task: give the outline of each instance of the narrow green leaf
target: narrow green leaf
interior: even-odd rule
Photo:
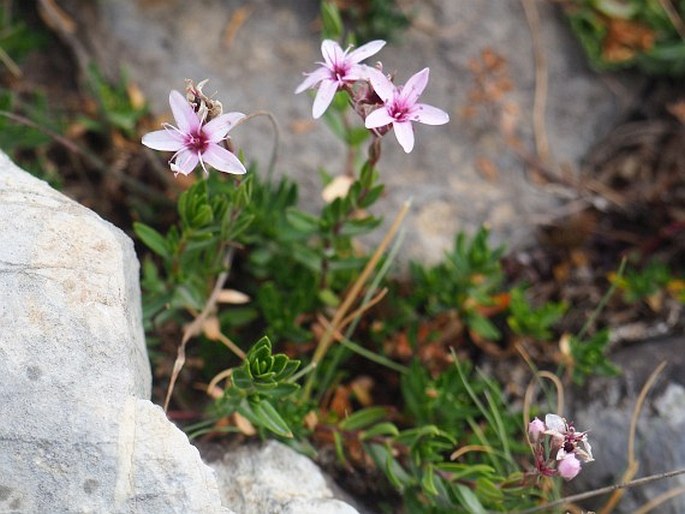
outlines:
[[[367,430],[363,432],[360,438],[363,442],[364,441],[371,439],[375,437],[391,436],[393,437],[399,435],[399,430],[393,423],[389,422],[381,422]]]
[[[293,436],[292,432],[287,424],[276,410],[271,403],[266,400],[262,400],[251,404],[252,409],[254,414],[263,427],[282,437],[288,438],[292,438]]]
[[[134,222],[133,227],[134,231],[143,243],[154,252],[166,260],[170,259],[171,256],[166,238],[152,227],[139,222]]]
[[[356,412],[351,415],[339,423],[339,427],[344,430],[355,430],[362,429],[382,420],[387,417],[387,410],[383,407],[369,407]]]

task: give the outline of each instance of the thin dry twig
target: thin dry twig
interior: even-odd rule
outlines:
[[[314,369],[325,355],[335,339],[334,334],[340,330],[341,323],[346,317],[347,313],[357,299],[364,285],[378,262],[399,229],[403,221],[409,210],[411,203],[406,201],[397,215],[388,231],[381,242],[348,292],[342,303],[336,311],[332,320],[328,326],[317,346],[310,365]],[[311,393],[311,389],[313,385],[313,375],[310,375],[305,385],[303,393],[303,398],[308,398]]]
[[[597,496],[600,496],[620,489],[624,489],[641,486],[656,481],[680,475],[685,474],[685,468],[662,473],[640,478],[629,482],[617,484],[590,491],[569,496],[531,508],[511,513],[512,514],[532,514],[538,512],[548,512],[552,509],[563,505],[576,502]]]
[[[641,390],[632,413],[627,451],[628,455],[628,464],[622,478],[622,482],[628,482],[634,477],[639,468],[639,462],[636,458],[635,453],[635,443],[638,419],[647,396],[650,390],[653,386],[656,380],[665,367],[667,362],[663,361],[650,375]],[[609,514],[619,503],[625,491],[617,488],[599,512],[602,514]]]
[[[549,163],[551,157],[545,124],[545,110],[548,88],[548,78],[547,67],[542,39],[541,40],[540,19],[535,0],[521,0],[522,5],[530,29],[532,41],[535,67],[535,83],[533,117],[533,126],[537,152],[543,162]]]
[[[184,327],[182,339],[178,349],[177,356],[173,368],[163,407],[166,413],[177,379],[186,361],[185,352],[188,341],[202,333],[206,320],[214,313],[219,296],[229,275],[235,249],[232,245],[228,249],[224,258],[223,267],[224,271],[221,272],[217,278],[214,288],[203,309],[194,319],[193,321]]]
[[[672,488],[657,496],[653,498],[646,503],[634,512],[633,514],[646,514],[667,501],[681,494],[685,493],[685,485],[678,487]]]

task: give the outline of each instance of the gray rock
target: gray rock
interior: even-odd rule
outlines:
[[[167,420],[161,408],[150,403],[151,374],[142,329],[137,259],[131,242],[120,230],[15,166],[6,155],[0,153],[0,418],[0,511],[25,514],[94,513],[229,513],[221,506],[215,479],[185,435]]]
[[[396,71],[399,84],[427,65],[431,70],[431,81],[421,100],[449,111],[452,121],[444,127],[418,126],[416,147],[410,155],[404,154],[391,133],[384,139],[380,170],[387,194],[378,207],[387,224],[407,199],[414,199],[403,256],[430,262],[440,259],[443,251],[452,247],[454,233],[460,230],[472,231],[483,223],[490,224],[495,242],[516,246],[531,242],[536,225],[561,214],[558,205],[576,193],[534,184],[525,177],[526,164],[506,145],[497,126],[501,120],[465,119],[461,114],[471,101],[469,95],[474,83],[468,62],[490,48],[507,61],[513,89],[503,97],[509,103],[522,149],[535,153],[532,118],[535,90],[535,71],[531,32],[541,35],[548,88],[545,131],[550,146],[550,167],[564,164],[576,171],[587,150],[616,123],[625,105],[636,92],[635,84],[599,76],[587,68],[582,51],[553,2],[535,2],[540,15],[540,26],[530,29],[520,0],[439,0],[411,4],[416,25],[370,60],[382,60],[387,71]],[[321,60],[319,38],[314,23],[320,2],[296,0],[254,0],[248,3],[205,0],[201,2],[125,0],[95,3],[88,0],[65,0],[59,3],[75,18],[76,30],[64,36],[84,64],[91,59],[113,75],[123,68],[143,90],[157,114],[166,114],[169,89],[183,89],[185,78],[210,79],[206,92],[215,92],[227,110],[250,112],[267,109],[280,121],[282,144],[276,171],[297,180],[307,209],[321,204],[318,169],[325,167],[332,175],[344,172],[344,148],[321,122],[311,122],[311,97],[292,94],[305,72]],[[268,120],[257,118],[232,132],[235,144],[264,171],[270,155],[272,136]],[[489,159],[498,175],[488,179],[476,169],[479,158]],[[618,99],[611,89],[625,96]]]
[[[277,441],[269,441],[259,445],[243,446],[227,453],[222,458],[208,463],[215,471],[224,504],[229,505],[241,514],[355,514],[359,512],[349,504],[341,500],[320,469],[309,459]]]
[[[681,336],[654,340],[633,345],[619,350],[612,358],[624,371],[619,379],[592,378],[586,388],[575,396],[573,418],[578,428],[591,430],[589,435],[595,461],[583,466],[583,471],[570,483],[577,493],[620,482],[627,465],[628,438],[631,416],[641,389],[652,372],[664,360],[668,364],[648,396],[639,418],[636,442],[636,457],[640,465],[636,478],[685,468],[685,356],[683,349],[685,338]],[[619,514],[634,512],[645,503],[672,488],[685,486],[685,475],[628,489],[615,512]],[[685,512],[685,497],[680,495],[657,508],[656,513],[673,514]],[[596,500],[586,503],[586,508],[597,509],[603,502]]]

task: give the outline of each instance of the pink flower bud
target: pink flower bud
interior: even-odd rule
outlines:
[[[531,444],[536,444],[539,440],[541,435],[546,429],[545,424],[541,420],[536,417],[529,423],[528,428],[528,433]]]
[[[581,466],[580,462],[573,453],[566,454],[559,462],[557,470],[560,476],[567,480],[571,480],[580,472]]]

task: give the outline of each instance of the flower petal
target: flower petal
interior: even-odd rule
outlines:
[[[414,144],[414,133],[412,124],[408,121],[403,122],[394,122],[393,126],[396,138],[406,153],[410,153],[412,151]]]
[[[313,72],[305,75],[307,75],[303,82],[299,85],[295,91],[295,94],[298,94],[306,90],[315,86],[320,82],[325,79],[330,77],[330,70],[325,67],[320,67]]]
[[[199,157],[197,153],[188,149],[182,149],[174,156],[170,162],[170,167],[175,174],[180,173],[184,175],[187,175],[191,173],[199,163]]]
[[[235,174],[245,174],[246,170],[244,166],[234,154],[217,144],[209,144],[207,148],[202,155],[202,160],[213,167],[217,170],[223,172]]]
[[[171,90],[169,97],[169,101],[172,112],[180,132],[186,134],[197,129],[200,124],[200,119],[183,95],[177,91]]]
[[[330,39],[322,40],[321,51],[323,56],[326,64],[331,67],[333,67],[337,60],[342,57],[344,53],[342,49],[338,43]]]
[[[417,121],[429,125],[441,125],[449,122],[449,115],[444,111],[438,108],[425,104],[418,103],[414,106],[409,117],[413,121]]]
[[[380,71],[374,68],[369,67],[366,71],[368,75],[368,78],[375,91],[382,100],[387,103],[393,100],[397,90],[393,83]]]
[[[215,143],[224,139],[227,133],[232,129],[234,125],[246,116],[245,114],[237,112],[232,112],[230,113],[223,114],[213,119],[203,126],[202,130],[210,142],[214,142]]]
[[[365,120],[365,127],[370,129],[382,127],[390,124],[395,120],[389,114],[384,106],[368,114]]]
[[[428,82],[429,76],[429,69],[427,67],[412,76],[401,89],[400,98],[404,100],[411,105],[415,104],[421,94],[424,90]]]
[[[545,417],[545,424],[548,431],[553,431],[558,432],[562,434],[566,432],[567,426],[565,420],[561,417],[555,414],[547,414]]]
[[[184,140],[183,135],[173,129],[164,129],[151,132],[144,135],[141,140],[142,144],[155,150],[166,151],[179,151],[184,145]]]
[[[330,80],[322,80],[313,103],[312,114],[314,119],[321,117],[332,101],[335,94],[337,92],[338,86],[337,82]]]
[[[365,44],[350,52],[347,58],[349,61],[356,64],[380,51],[386,43],[384,40],[375,40]]]

